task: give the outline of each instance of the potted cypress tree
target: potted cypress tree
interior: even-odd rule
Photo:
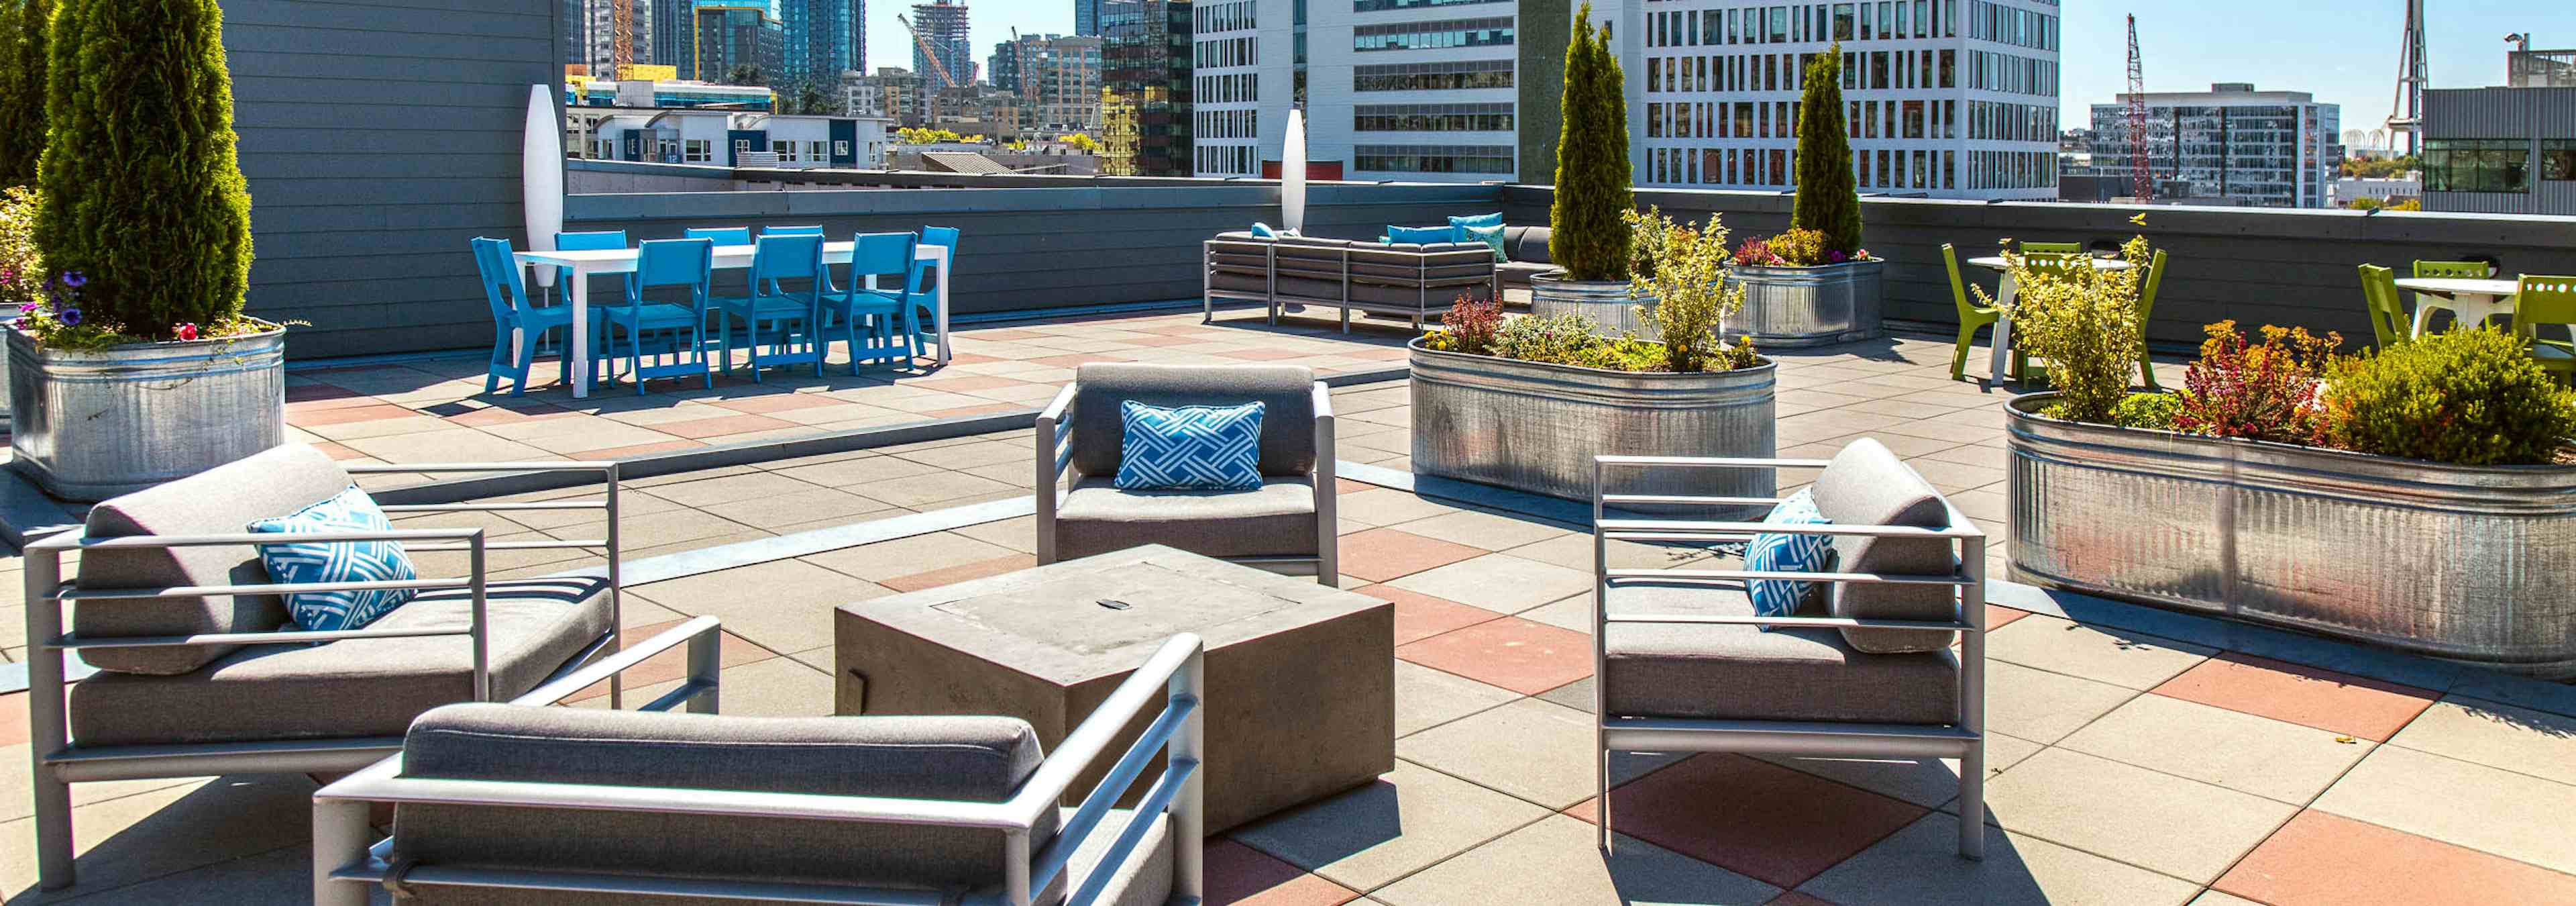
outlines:
[[[15,465],[49,493],[75,500],[99,500],[188,475],[283,442],[283,326],[243,315],[250,257],[249,200],[237,163],[229,79],[221,37],[222,12],[214,0],[132,3],[115,0],[64,0],[54,12],[46,71],[49,132],[39,171],[42,200],[33,231],[46,273],[37,299],[24,301],[8,335]]]
[[[1576,17],[1567,49],[1549,239],[1549,258],[1560,269],[1532,277],[1532,314],[1576,314],[1599,322],[1607,330],[1637,330],[1645,326],[1635,312],[1636,304],[1652,305],[1652,299],[1632,300],[1630,292],[1632,230],[1622,216],[1633,210],[1623,75],[1606,24],[1594,26],[1588,0]]]
[[[1838,43],[1806,65],[1798,117],[1797,184],[1790,232],[1748,240],[1736,254],[1734,275],[1747,289],[1746,305],[1725,323],[1726,333],[1750,335],[1763,344],[1788,348],[1879,337],[1882,329],[1883,263],[1861,246],[1862,223],[1841,83],[1841,55]]]

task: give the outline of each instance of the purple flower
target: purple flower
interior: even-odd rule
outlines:
[[[26,330],[30,328],[29,319],[24,317],[11,321],[12,328],[20,330]]]
[[[76,308],[65,308],[57,313],[57,318],[66,326],[77,326],[81,320],[81,311]]]
[[[28,302],[22,304],[20,308],[22,315],[34,314],[41,308],[41,304],[34,302]]]
[[[70,271],[61,275],[60,279],[64,285],[76,289],[85,285],[86,277],[82,272]]]

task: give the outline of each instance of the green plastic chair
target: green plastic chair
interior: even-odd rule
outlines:
[[[2488,265],[2481,261],[2438,261],[2416,260],[2412,266],[2412,277],[2417,278],[2456,278],[2483,279],[2489,276]]]
[[[2166,264],[2166,252],[2158,249],[2152,257],[2148,273],[2140,289],[2138,320],[2142,343],[2139,364],[2143,385],[2151,391],[2163,391],[2154,373],[2152,357],[2143,346],[2145,329],[2151,317]]]
[[[2021,242],[2018,249],[2025,255],[2054,254],[2079,255],[2085,253],[2082,243]]]
[[[2371,265],[2361,265],[2358,269],[2377,349],[2385,350],[2410,339],[2410,322],[2399,300],[2394,271],[2390,268]]]
[[[2000,310],[1990,307],[1980,307],[1973,304],[1961,275],[1954,245],[1945,243],[1941,248],[1948,274],[1960,327],[1952,364],[1953,380],[1964,380],[1964,366],[1975,335],[1979,328],[1995,324],[2000,319]]]
[[[2536,328],[2542,324],[2576,325],[2576,276],[2553,276],[2525,275],[2520,278],[2511,328],[2516,335],[2532,340],[2529,352],[2547,371],[2560,376],[2562,381],[2576,380],[2576,342],[2539,339]]]

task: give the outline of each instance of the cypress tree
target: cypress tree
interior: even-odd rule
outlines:
[[[1617,60],[1608,48],[1609,30],[1605,24],[1596,33],[1587,1],[1576,18],[1567,51],[1565,85],[1560,102],[1562,124],[1557,149],[1554,198],[1550,214],[1550,258],[1574,280],[1617,281],[1628,279],[1629,229],[1619,215],[1632,207],[1623,80]]]
[[[85,273],[84,308],[135,336],[165,340],[178,322],[214,329],[242,312],[251,253],[249,198],[238,166],[228,70],[221,38],[222,13],[215,0],[65,0],[58,9],[49,53],[51,138],[42,157],[41,184],[46,194],[37,233],[51,268]]]
[[[1851,254],[1861,248],[1862,225],[1840,80],[1840,49],[1838,41],[1827,53],[1816,56],[1806,67],[1804,92],[1800,104],[1796,193],[1791,226],[1825,233],[1825,249]]]
[[[0,0],[0,187],[35,183],[38,162],[47,136],[47,35],[54,8],[53,0]]]

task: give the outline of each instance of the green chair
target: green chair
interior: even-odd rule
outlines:
[[[1975,335],[1979,328],[1995,324],[2000,317],[2000,311],[1994,308],[1973,305],[1960,272],[1954,246],[1945,243],[1941,248],[1948,274],[1960,327],[1952,364],[1953,380],[1963,380],[1965,363]]]
[[[2412,263],[2412,276],[2416,278],[2453,278],[2484,279],[2489,276],[2489,265],[2482,261],[2435,261],[2419,260]]]
[[[2155,304],[2166,263],[2166,252],[2158,249],[2152,257],[2148,273],[2141,287],[2138,308],[2138,320],[2141,343],[2141,350],[2139,364],[2143,385],[2151,391],[2162,392],[2153,369],[2153,361],[2144,346],[2144,335]]]
[[[2532,340],[2529,352],[2544,369],[2559,376],[2562,381],[2576,381],[2576,342],[2539,339],[2536,328],[2542,324],[2576,325],[2576,276],[2551,276],[2525,275],[2520,278],[2512,327],[2514,334]]]
[[[2020,242],[2019,251],[2025,255],[2048,254],[2079,255],[2086,253],[2082,243],[2026,242]]]
[[[2410,339],[2410,321],[2399,298],[2393,269],[2367,264],[2359,266],[2359,275],[2365,295],[2365,301],[2377,348],[2385,350]]]

